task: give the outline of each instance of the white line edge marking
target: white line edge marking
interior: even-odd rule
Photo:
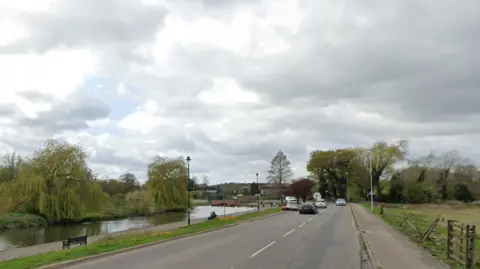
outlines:
[[[291,230],[282,236],[285,237],[294,232],[296,230],[294,229]]]
[[[298,227],[301,227],[305,225],[305,222],[301,223]]]
[[[276,241],[274,241],[272,242],[259,250],[250,256],[250,258],[256,257],[255,256],[263,251],[269,247],[276,243]]]

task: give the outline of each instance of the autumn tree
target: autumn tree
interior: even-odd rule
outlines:
[[[268,174],[267,178],[268,182],[273,184],[282,185],[289,181],[293,175],[291,168],[291,164],[286,155],[280,150],[271,161],[269,171],[268,169]]]
[[[10,197],[14,197],[15,202],[12,209],[18,209],[18,206],[22,206],[36,213],[45,217],[51,221],[56,221],[64,219],[80,219],[85,213],[99,211],[106,200],[106,196],[101,190],[99,186],[88,177],[88,169],[86,161],[86,155],[83,149],[77,146],[63,141],[53,140],[48,140],[45,144],[44,148],[35,152],[27,164],[23,166],[19,173],[17,178],[11,188]]]
[[[148,179],[146,183],[146,186],[152,197],[152,201],[155,206],[156,210],[179,208],[187,208],[187,162],[182,158],[178,158],[156,157],[148,166]]]
[[[315,182],[311,180],[306,178],[302,178],[302,179],[295,180],[288,188],[288,194],[294,196],[299,201],[301,197],[304,202],[313,194],[312,190],[315,185]]]

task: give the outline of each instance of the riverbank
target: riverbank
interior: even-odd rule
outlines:
[[[161,211],[155,212],[148,214],[138,214],[126,212],[110,213],[106,213],[90,214],[80,219],[67,219],[59,221],[49,223],[46,219],[41,216],[33,214],[20,212],[0,213],[0,230],[6,229],[10,229],[34,227],[45,226],[67,225],[80,224],[78,223],[103,221],[116,220],[134,217],[148,217],[166,213],[179,212],[185,212],[187,209],[175,208],[173,209],[166,209]]]
[[[30,227],[43,226],[47,225],[47,221],[42,217],[37,215],[26,213],[14,212],[9,213],[0,213],[0,230],[4,229],[21,228]]]
[[[205,222],[205,219],[199,219],[192,221],[192,226],[187,226],[185,221],[129,231],[92,238],[88,237],[89,245],[84,247],[75,247],[69,250],[61,250],[61,242],[57,242],[48,244],[10,250],[11,251],[0,252],[0,260],[5,260],[0,263],[0,268],[5,269],[21,269],[36,268],[43,265],[80,258],[127,248],[149,243],[161,241],[214,229],[216,229],[242,221],[250,221],[257,218],[274,214],[282,213],[280,208],[271,208],[256,212],[238,212],[224,219],[221,217],[217,220]]]

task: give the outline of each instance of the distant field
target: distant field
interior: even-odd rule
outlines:
[[[385,204],[386,210],[393,210],[396,212],[408,211],[409,213],[416,214],[420,214],[426,217],[432,221],[438,217],[452,220],[456,220],[468,224],[473,224],[480,228],[480,205],[474,205],[458,204],[452,203],[454,204],[436,204],[414,205],[397,205]]]

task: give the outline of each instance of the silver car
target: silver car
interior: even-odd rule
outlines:
[[[316,207],[319,208],[327,208],[327,204],[325,200],[321,199],[323,200],[318,200],[315,204]]]
[[[336,203],[336,206],[346,206],[346,201],[343,199],[337,199],[335,203]]]

